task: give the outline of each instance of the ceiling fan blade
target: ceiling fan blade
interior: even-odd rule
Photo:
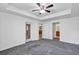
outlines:
[[[40,3],[36,3],[39,7],[40,7]]]
[[[48,10],[44,10],[49,13],[51,12]]]
[[[33,11],[39,11],[41,9],[36,9],[31,11],[35,12]]]
[[[45,8],[47,8],[53,7],[53,4],[49,5]]]

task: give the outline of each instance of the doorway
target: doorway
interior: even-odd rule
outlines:
[[[26,24],[26,39],[30,39],[31,37],[31,24]]]
[[[60,23],[59,22],[55,22],[54,24],[53,22],[53,39],[57,41],[60,41]]]
[[[42,33],[43,35],[42,28],[42,24],[40,24],[39,27],[39,40],[43,39],[42,38]]]

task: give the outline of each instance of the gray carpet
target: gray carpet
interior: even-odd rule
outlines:
[[[12,48],[2,51],[0,51],[0,55],[79,55],[79,45],[76,45],[68,43],[58,41],[48,40],[37,40],[39,41],[34,41],[28,42],[22,45]]]

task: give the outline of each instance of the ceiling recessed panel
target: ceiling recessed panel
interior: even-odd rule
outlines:
[[[2,6],[6,8],[6,9],[13,10],[9,8],[17,9],[15,10],[23,12],[29,13],[28,14],[30,17],[34,15],[35,17],[40,19],[44,19],[49,16],[53,15],[57,13],[61,13],[60,12],[65,10],[70,9],[72,4],[70,3],[39,3],[43,6],[41,7],[40,7],[36,4],[38,3],[2,3],[4,4],[0,4],[0,6],[4,5]],[[49,10],[50,12],[49,13],[45,11],[45,13],[40,14],[40,10],[43,8],[44,10]],[[49,8],[46,9],[46,7],[50,5],[51,4],[53,4],[53,7]],[[38,9],[38,11],[34,11],[34,12],[31,10],[35,10]],[[43,7],[44,5],[44,8]],[[1,6],[1,8],[2,8],[2,7]]]
[[[12,6],[17,8],[21,10],[24,10],[37,16],[40,17],[40,16],[43,17],[47,15],[53,14],[57,12],[58,12],[71,8],[71,4],[69,3],[49,3],[55,5],[54,6],[50,8],[46,9],[52,11],[49,13],[45,13],[40,15],[39,13],[41,12],[39,11],[32,12],[32,10],[36,9],[40,9],[37,5],[36,3],[9,3],[9,5],[13,5]],[[50,5],[49,4],[48,2],[47,4],[45,3],[46,4],[42,3],[46,6]]]

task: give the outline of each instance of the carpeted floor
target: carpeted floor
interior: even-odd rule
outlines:
[[[68,43],[58,41],[50,40],[37,40],[39,41],[34,41],[28,42],[22,45],[12,48],[2,51],[0,51],[0,55],[79,55],[79,45],[76,45]]]

